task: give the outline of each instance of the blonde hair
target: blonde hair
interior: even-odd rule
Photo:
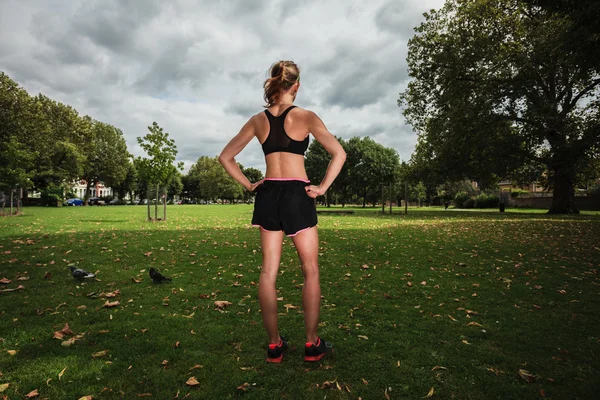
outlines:
[[[267,104],[265,107],[272,107],[278,99],[281,91],[283,90],[287,90],[300,79],[300,72],[298,66],[292,61],[286,61],[282,60],[275,63],[271,66],[269,74],[271,76],[263,83],[264,93],[264,99]]]

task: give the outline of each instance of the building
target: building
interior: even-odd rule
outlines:
[[[90,198],[97,197],[115,197],[112,188],[106,186],[101,182],[100,182],[90,188]],[[87,183],[85,180],[81,180],[73,184],[72,189],[73,193],[78,197],[83,199],[85,196],[87,188]]]

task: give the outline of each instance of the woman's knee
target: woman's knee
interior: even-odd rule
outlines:
[[[319,270],[318,263],[314,262],[309,262],[305,263],[302,263],[302,271],[305,279],[308,278],[318,278],[319,276]]]

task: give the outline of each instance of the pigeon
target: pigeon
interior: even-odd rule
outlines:
[[[154,268],[150,268],[149,271],[150,276],[154,283],[161,283],[173,280],[170,278],[168,278],[163,275]]]
[[[79,280],[83,280],[93,278],[94,278],[96,274],[90,273],[82,269],[76,268],[75,266],[71,265],[70,267],[71,273],[74,278]]]

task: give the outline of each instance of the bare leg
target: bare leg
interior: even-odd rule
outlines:
[[[271,344],[279,344],[280,338],[278,328],[278,319],[277,315],[278,309],[276,287],[276,280],[282,251],[283,231],[268,231],[261,229],[262,267],[259,280],[258,294],[264,326],[267,332]]]
[[[318,261],[318,244],[319,246],[317,226],[294,235],[293,240],[302,265],[302,270],[304,277],[304,282],[302,294],[306,334],[306,341],[316,343],[318,339],[318,328],[321,294]]]

